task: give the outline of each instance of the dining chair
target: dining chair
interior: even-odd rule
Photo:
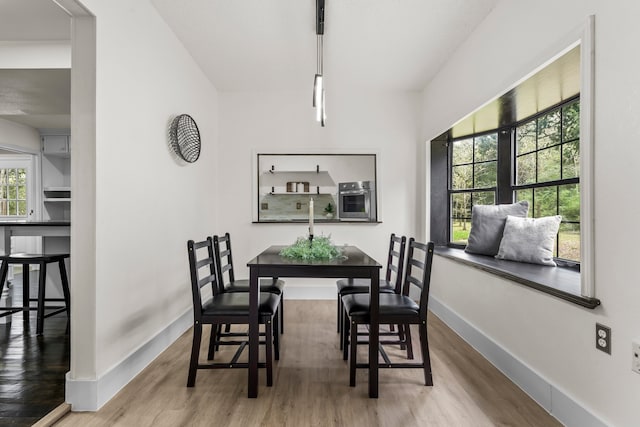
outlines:
[[[386,272],[385,277],[380,279],[379,285],[380,293],[393,293],[400,294],[402,285],[402,276],[404,264],[406,237],[404,236],[399,237],[392,233],[389,240],[389,247],[388,251]],[[346,295],[360,293],[369,293],[370,279],[354,278],[348,279],[339,279],[336,283],[338,291],[337,298],[337,330],[341,333],[340,340],[340,349],[343,349],[344,336],[342,334],[343,331],[344,311],[342,303],[342,297]],[[398,333],[402,339],[403,329],[402,325],[398,325]],[[392,325],[390,330],[393,331]]]
[[[244,368],[248,368],[248,363],[238,362],[241,353],[248,344],[247,340],[240,341],[216,342],[215,344],[221,344],[238,345],[238,349],[229,363],[212,362],[205,364],[199,363],[199,355],[202,336],[202,328],[205,323],[211,325],[212,331],[224,324],[240,324],[249,325],[249,294],[237,292],[220,292],[215,265],[215,260],[212,237],[208,237],[205,241],[196,242],[189,240],[187,244],[193,302],[194,323],[193,330],[193,339],[187,385],[192,388],[195,384],[197,369]],[[273,346],[277,354],[279,345],[278,334],[273,335],[273,327],[278,328],[278,319],[276,314],[280,300],[280,296],[274,293],[260,293],[258,312],[259,322],[265,325],[264,339],[266,358],[266,362],[258,365],[267,369],[267,385],[271,386],[273,382],[272,374]],[[210,342],[209,349],[209,359],[213,359],[212,350],[215,342]]]
[[[392,363],[383,348],[384,344],[399,344],[394,341],[380,341],[380,352],[385,362],[379,364],[379,368],[422,368],[424,372],[425,386],[433,386],[427,334],[427,311],[434,243],[430,242],[426,244],[417,242],[412,237],[408,244],[407,264],[404,275],[402,294],[389,293],[379,294],[379,324],[400,324],[404,325],[415,324],[419,325],[419,330],[422,358],[422,363]],[[355,376],[356,368],[368,367],[368,364],[357,364],[358,325],[370,323],[370,306],[368,294],[350,294],[342,297],[345,314],[344,333],[344,342],[345,350],[349,345],[350,381],[350,386],[355,386],[356,381]],[[407,327],[405,333],[405,346],[411,347],[411,329]],[[418,303],[409,296],[412,286],[418,289]]]
[[[214,235],[213,237],[216,261],[218,279],[221,292],[249,292],[249,279],[236,279],[234,272],[230,234],[228,232],[221,236]],[[285,282],[277,278],[264,278],[260,280],[260,289],[261,293],[266,292],[273,293],[280,296],[279,314],[280,322],[280,333],[283,333],[283,327],[284,323],[283,310],[284,290]]]

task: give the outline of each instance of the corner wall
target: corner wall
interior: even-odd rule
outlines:
[[[435,299],[567,396],[598,419],[611,426],[637,426],[637,406],[640,393],[640,376],[631,371],[631,341],[640,339],[640,313],[635,302],[640,300],[640,289],[637,285],[637,272],[631,259],[640,236],[635,224],[640,213],[636,175],[639,163],[640,113],[640,58],[634,53],[640,30],[635,21],[640,12],[640,4],[631,0],[608,2],[569,0],[561,2],[546,0],[535,2],[519,0],[501,2],[462,46],[458,49],[426,88],[423,95],[422,136],[426,143],[487,101],[503,92],[544,60],[543,54],[563,40],[572,28],[585,25],[588,15],[595,14],[595,191],[595,269],[596,295],[603,303],[597,310],[587,310],[510,282],[438,257],[434,263],[431,292]],[[610,356],[595,349],[594,339],[596,321],[612,327],[612,352]],[[423,203],[427,210],[439,208],[429,205],[429,197],[426,193]],[[571,420],[562,420],[569,425],[583,425]],[[552,402],[549,407],[561,405],[560,401]]]
[[[77,276],[71,278],[73,308],[71,371],[67,378],[67,398],[75,410],[97,410],[190,325],[191,298],[186,247],[187,239],[204,239],[217,224],[217,174],[215,168],[217,155],[218,93],[148,1],[104,0],[84,0],[84,4],[95,16],[95,117],[90,110],[76,110],[72,120],[95,120],[95,147],[79,149],[74,155],[73,182],[83,189],[74,197],[75,208],[72,224],[80,224],[96,236],[74,236],[78,245],[72,247],[72,259],[77,265]],[[180,113],[189,113],[198,124],[202,140],[201,158],[190,165],[176,159],[168,146],[167,131],[171,118]],[[92,144],[93,134],[75,139],[74,144]]]

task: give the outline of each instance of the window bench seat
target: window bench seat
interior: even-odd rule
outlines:
[[[445,246],[437,246],[434,252],[435,254],[452,260],[499,276],[590,309],[593,309],[600,305],[600,299],[587,297],[581,295],[580,273],[575,269],[560,267],[551,267],[505,260],[500,260],[490,256],[466,253],[464,250]]]

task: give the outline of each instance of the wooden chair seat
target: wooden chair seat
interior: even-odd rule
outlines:
[[[285,282],[281,280],[272,278],[265,278],[260,280],[260,291],[265,292],[274,293],[278,295],[282,294],[284,290]],[[241,279],[239,280],[235,280],[226,284],[225,283],[224,292],[249,292],[249,279]]]

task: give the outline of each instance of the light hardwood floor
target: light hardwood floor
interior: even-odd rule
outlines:
[[[348,387],[348,366],[338,348],[338,335],[335,331],[335,301],[306,301],[288,300],[285,315],[285,333],[282,337],[280,361],[274,364],[274,384],[272,388],[265,387],[265,372],[261,368],[259,398],[247,399],[247,373],[245,369],[222,370],[199,370],[195,388],[187,388],[186,383],[192,334],[190,330],[182,336],[97,413],[69,413],[55,426],[243,426],[474,426],[561,426],[557,421],[467,344],[436,317],[430,314],[428,329],[434,382],[434,387],[424,387],[422,371],[415,369],[380,369],[379,399],[368,399],[367,371],[359,368],[356,388]],[[366,361],[366,346],[359,346],[359,361]],[[202,343],[201,361],[206,359],[207,342]],[[414,345],[419,341],[416,329],[413,333]],[[415,353],[418,358],[420,353],[416,344]]]

